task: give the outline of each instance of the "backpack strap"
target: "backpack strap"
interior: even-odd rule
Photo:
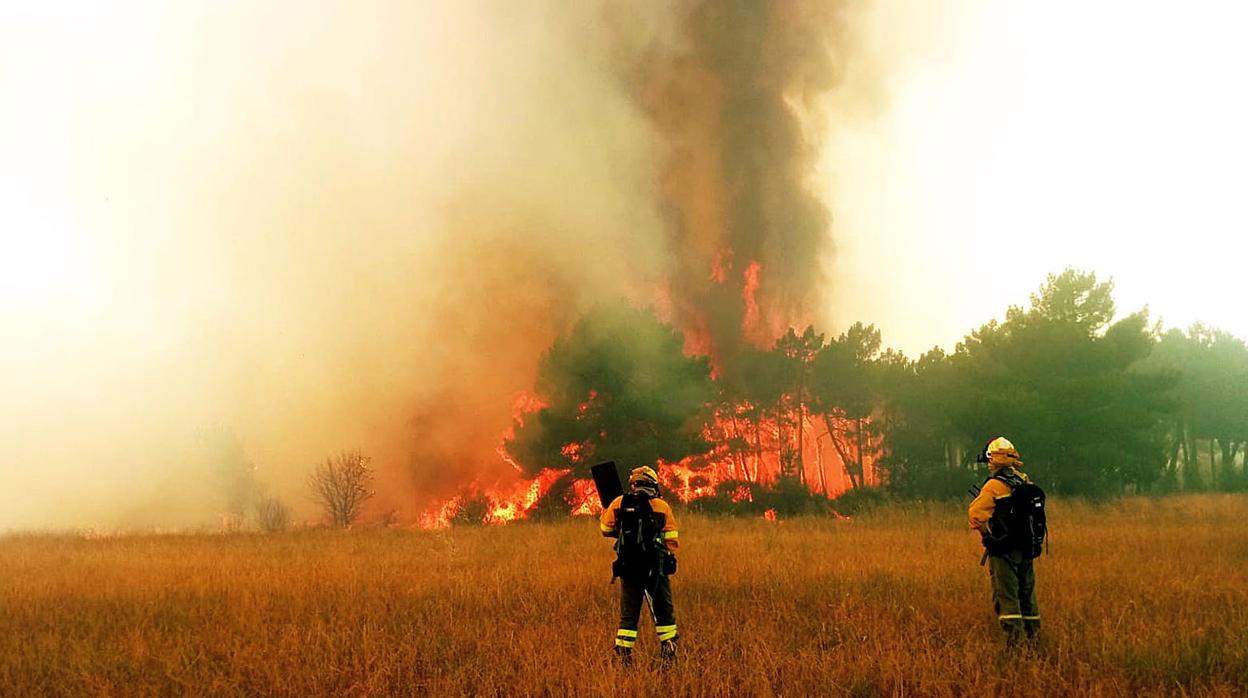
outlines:
[[[649,522],[654,537],[650,544],[661,540],[659,536],[665,521],[665,516],[655,512],[651,503],[652,498],[644,493],[638,495],[639,502],[638,506],[643,518]]]
[[[624,496],[638,509],[642,517],[649,517],[649,520],[654,521],[655,516],[651,502],[651,498],[645,494],[641,493],[629,493]]]
[[[997,480],[1007,485],[1012,491],[1026,482],[1011,470],[1009,473],[999,472],[991,476],[988,480]]]

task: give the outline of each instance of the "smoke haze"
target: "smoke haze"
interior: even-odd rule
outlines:
[[[467,480],[514,477],[495,450],[541,355],[584,309],[603,301],[651,305],[686,333],[688,347],[730,365],[735,352],[807,321],[836,333],[858,318],[882,326],[885,342],[913,353],[944,344],[1024,298],[1048,272],[1076,263],[1115,278],[1125,310],[1150,302],[1172,323],[1203,317],[1248,335],[1230,287],[1244,256],[1245,103],[1236,73],[1247,61],[1231,6],[1201,3],[1181,16],[1141,6],[1128,18],[1115,3],[1048,3],[1033,8],[985,3],[684,2],[661,3],[421,2],[17,4],[0,0],[0,440],[0,527],[212,525],[224,502],[214,462],[237,442],[265,485],[308,518],[304,478],[315,461],[353,447],[373,456],[380,478],[374,509],[416,514],[424,498],[444,495]],[[1008,259],[1011,271],[985,282],[984,259]]]
[[[731,324],[743,323],[741,288],[746,259],[762,261],[764,279],[794,279],[804,290],[781,288],[766,303],[807,314],[826,234],[823,204],[804,192],[803,169],[812,158],[783,99],[807,100],[825,85],[818,31],[791,47],[777,28],[743,55],[723,55],[758,21],[763,27],[824,17],[751,17],[742,2],[725,28],[706,9],[691,5],[638,15],[615,6],[473,3],[307,4],[118,5],[105,8],[6,8],[3,85],[19,97],[3,116],[5,245],[11,252],[4,302],[3,442],[7,445],[0,527],[54,525],[192,525],[221,509],[210,471],[219,434],[240,441],[260,481],[307,513],[302,481],[313,462],[347,447],[373,454],[381,479],[379,507],[401,508],[471,476],[510,477],[495,450],[517,394],[531,387],[537,358],[586,306],[607,299],[666,304],[674,314],[706,308],[712,260],[725,251]],[[682,161],[702,168],[708,158],[741,158],[706,176],[722,230],[683,231]],[[767,113],[751,113],[691,146],[700,111],[736,114],[744,104]],[[723,94],[681,110],[672,80],[711,84]],[[802,212],[793,250],[775,249],[785,238],[770,221],[794,201]],[[772,170],[783,180],[767,197],[730,200],[729,192],[754,191]],[[809,65],[791,95],[783,73]],[[695,247],[696,234],[730,238]],[[748,135],[756,127],[768,135],[756,146]],[[671,289],[694,275],[693,290]]]
[[[7,10],[4,80],[25,98],[3,115],[6,158],[5,245],[18,251],[6,290],[3,393],[4,496],[0,525],[187,523],[185,501],[171,492],[204,483],[188,476],[204,431],[222,428],[238,434],[264,482],[299,506],[304,473],[318,458],[356,446],[374,455],[385,484],[403,485],[417,415],[431,399],[465,427],[455,438],[480,440],[488,454],[509,418],[511,394],[529,386],[536,357],[582,302],[626,293],[656,278],[664,258],[650,188],[651,144],[642,117],[613,84],[593,41],[608,33],[594,11],[553,13],[532,5],[390,3],[362,13],[346,3],[291,6],[213,3],[193,10],[155,4],[103,9]],[[45,269],[16,269],[23,256],[47,261]]]
[[[1248,210],[1240,202],[1248,183],[1248,94],[1238,88],[1248,52],[1238,34],[1248,21],[1248,6],[1208,0],[1182,5],[1065,0],[1036,3],[1000,3],[963,0],[935,3],[876,0],[854,21],[855,58],[873,62],[872,71],[851,70],[839,93],[873,94],[878,100],[840,99],[830,113],[820,178],[835,215],[837,249],[827,301],[839,326],[857,317],[878,324],[887,343],[914,356],[937,344],[949,349],[965,333],[1028,298],[1047,274],[1072,265],[1114,280],[1119,308],[1127,314],[1148,305],[1152,316],[1180,328],[1200,319],[1248,337],[1248,315],[1242,311],[1241,269],[1248,250]],[[884,108],[863,113],[857,106],[882,103]]]

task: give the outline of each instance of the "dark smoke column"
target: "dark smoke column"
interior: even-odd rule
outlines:
[[[718,0],[694,4],[681,19],[685,46],[649,65],[640,100],[669,149],[662,170],[661,190],[670,224],[671,246],[677,258],[670,280],[671,319],[686,332],[691,349],[710,353],[719,371],[732,371],[735,358],[747,344],[766,347],[787,328],[814,317],[831,219],[824,203],[810,192],[809,181],[820,146],[804,129],[803,117],[814,113],[816,102],[835,83],[831,44],[840,22],[829,2],[785,2],[757,0]]]

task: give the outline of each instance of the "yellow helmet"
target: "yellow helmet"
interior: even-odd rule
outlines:
[[[985,459],[991,468],[995,469],[1006,466],[1019,467],[1023,464],[1019,453],[1011,441],[1000,435],[988,443],[985,448],[984,453]]]
[[[985,451],[990,456],[995,453],[1006,452],[1017,452],[1013,444],[1006,437],[999,436],[989,442],[986,447]]]
[[[648,486],[653,487],[657,486],[658,482],[657,474],[654,469],[647,466],[640,466],[632,470],[629,477],[629,482],[630,486]]]

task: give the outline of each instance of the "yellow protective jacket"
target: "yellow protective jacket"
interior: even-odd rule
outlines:
[[[970,527],[982,533],[989,533],[988,527],[996,505],[996,500],[1010,496],[1011,492],[1010,487],[1002,481],[995,479],[989,479],[983,486],[978,495],[971,503],[968,512]],[[1005,467],[994,471],[992,475],[1005,474],[1013,474],[1025,481],[1031,482],[1027,475],[1014,467]]]
[[[669,504],[661,498],[654,498],[649,501],[654,513],[663,515],[664,523],[661,533],[661,538],[669,551],[674,552],[678,549],[678,530],[676,518]],[[619,537],[617,514],[624,497],[620,496],[613,500],[610,504],[602,513],[600,519],[600,530],[605,537]]]

